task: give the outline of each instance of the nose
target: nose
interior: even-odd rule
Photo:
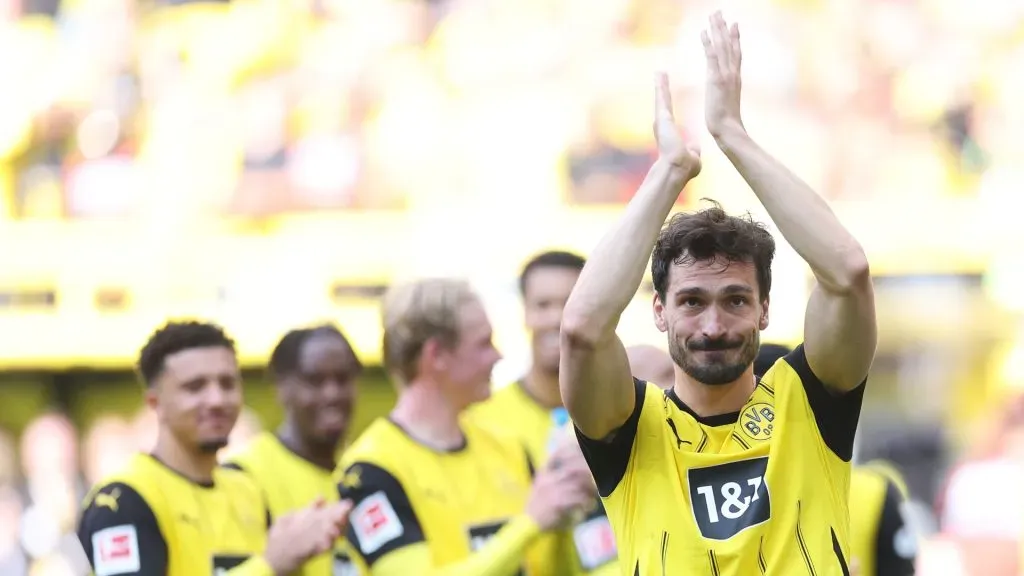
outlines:
[[[321,390],[321,401],[325,404],[334,404],[342,401],[348,398],[351,394],[350,390],[353,386],[347,386],[343,382],[336,380],[332,380],[325,383]]]
[[[716,340],[720,339],[726,335],[727,331],[722,319],[721,315],[717,308],[713,307],[709,307],[701,316],[701,332],[706,339],[712,340]]]
[[[227,405],[228,401],[229,392],[226,390],[216,382],[212,382],[207,386],[207,390],[204,399],[207,406],[211,408],[222,408]]]

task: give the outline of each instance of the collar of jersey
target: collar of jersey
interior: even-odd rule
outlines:
[[[462,433],[462,442],[458,445],[452,448],[444,449],[433,446],[426,443],[416,437],[389,416],[384,419],[414,443],[431,451],[444,454],[450,454],[462,452],[468,447],[468,440],[464,431]]]
[[[214,488],[214,483],[212,480],[208,482],[204,482],[198,481],[189,477],[177,470],[173,468],[161,460],[154,454],[146,454],[151,458],[160,466],[190,483],[203,488]]]
[[[738,411],[704,417],[700,416],[681,400],[672,388],[665,391],[665,395],[669,399],[681,410],[687,413],[699,423],[708,427],[729,426],[735,424],[738,420],[741,412]]]

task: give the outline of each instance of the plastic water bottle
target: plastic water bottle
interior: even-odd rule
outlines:
[[[567,410],[563,407],[559,407],[552,410],[550,414],[552,423],[552,430],[549,438],[548,447],[549,454],[551,454],[556,450],[558,445],[565,433],[565,427],[569,421],[569,416]]]

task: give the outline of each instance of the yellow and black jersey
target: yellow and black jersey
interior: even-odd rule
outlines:
[[[531,467],[521,445],[467,421],[462,426],[466,443],[454,451],[439,451],[422,445],[390,419],[377,419],[345,453],[338,480],[341,496],[353,501],[348,538],[353,553],[374,576],[443,575],[508,576],[515,574],[534,576],[550,573],[552,555],[534,544],[540,532],[536,523],[523,513],[531,486]]]
[[[200,484],[186,478],[163,464],[152,455],[135,455],[121,472],[110,477],[91,491],[86,499],[77,534],[96,576],[130,575],[149,576],[274,576],[271,568],[261,556],[265,546],[268,518],[259,490],[249,478],[234,470],[216,469],[211,484]]]
[[[493,393],[490,399],[470,408],[469,416],[482,426],[494,427],[496,431],[514,436],[525,446],[532,462],[539,467],[546,465],[549,454],[549,441],[557,431],[555,422],[550,411],[546,409],[527,392],[522,382],[516,382]],[[549,545],[555,547],[559,559],[558,574],[573,575],[608,576],[619,573],[614,535],[603,506],[597,501],[595,508],[583,520],[568,531],[546,536],[552,540]]]
[[[903,510],[906,494],[905,484],[897,472],[889,467],[869,464],[854,467],[851,475],[850,506],[852,546],[852,557],[857,560],[860,567],[859,576],[912,576],[915,572],[917,545],[917,536],[905,521]]]
[[[273,433],[263,432],[256,436],[244,450],[225,465],[247,473],[260,488],[273,519],[308,506],[318,498],[330,503],[338,500],[337,484],[332,478],[333,472],[320,467],[299,456],[286,447]],[[348,576],[358,574],[344,550],[339,550],[332,554],[325,554],[308,562],[294,576]]]
[[[576,432],[601,492],[615,535],[624,574],[738,575],[832,576],[848,574],[850,461],[864,385],[844,395],[832,395],[809,368],[802,345],[775,364],[759,382],[742,411],[701,419],[673,393],[636,379],[636,407],[627,421],[608,441],[595,441]]]

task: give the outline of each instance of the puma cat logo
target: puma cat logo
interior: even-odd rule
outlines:
[[[692,446],[692,442],[680,439],[676,426],[671,418],[668,418],[666,421],[674,436],[676,440],[677,444],[677,450],[680,449],[683,444],[688,444]]]

